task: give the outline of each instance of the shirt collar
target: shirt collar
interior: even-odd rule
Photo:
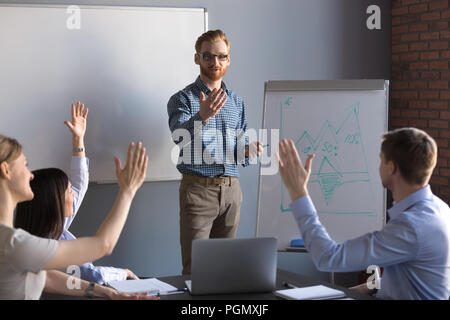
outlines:
[[[397,203],[394,202],[394,204],[392,208],[388,209],[388,213],[390,218],[393,219],[395,218],[401,213],[408,209],[421,200],[431,198],[433,194],[429,185],[426,185],[426,186],[411,194]]]
[[[198,76],[195,82],[198,88],[202,91],[208,96],[211,91],[203,82],[200,78],[200,76]],[[221,87],[229,96],[229,92],[224,82],[222,80]]]

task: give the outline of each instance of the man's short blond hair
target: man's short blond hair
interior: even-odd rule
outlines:
[[[226,37],[225,33],[219,29],[217,30],[211,30],[204,33],[199,37],[198,38],[195,44],[195,49],[197,53],[202,53],[200,52],[202,44],[206,41],[211,42],[223,41],[227,44],[228,53],[230,49],[230,42]]]

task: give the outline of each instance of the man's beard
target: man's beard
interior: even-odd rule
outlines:
[[[205,76],[209,79],[213,81],[217,81],[221,79],[225,74],[227,70],[227,66],[222,67],[219,73],[213,72],[215,71],[210,70],[210,68],[200,65],[201,74]]]

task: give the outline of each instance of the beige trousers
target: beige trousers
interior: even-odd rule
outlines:
[[[191,274],[191,253],[192,241],[196,239],[221,238],[234,238],[236,233],[240,216],[240,208],[242,201],[242,194],[238,178],[236,178],[221,184],[210,183],[209,181],[197,181],[195,177],[183,175],[179,191],[180,213],[180,239],[183,269],[182,274]]]

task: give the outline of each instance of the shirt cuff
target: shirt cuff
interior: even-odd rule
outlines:
[[[203,121],[198,112],[188,121],[191,121],[193,129],[192,133],[194,137],[198,135],[201,136],[204,128],[206,127],[207,123]],[[196,122],[201,122],[201,124],[200,126],[196,125]]]
[[[108,284],[113,281],[122,281],[127,279],[127,271],[124,269],[117,268],[111,267],[96,267],[96,269],[101,273],[104,284]]]
[[[295,200],[290,204],[290,208],[295,218],[299,218],[301,216],[305,214],[312,215],[312,214],[316,214],[316,210],[312,200],[309,195],[302,197]]]
[[[202,119],[199,114],[199,112],[197,112],[193,117],[194,121],[200,121],[202,122],[202,126],[205,127],[207,124],[207,122]]]

